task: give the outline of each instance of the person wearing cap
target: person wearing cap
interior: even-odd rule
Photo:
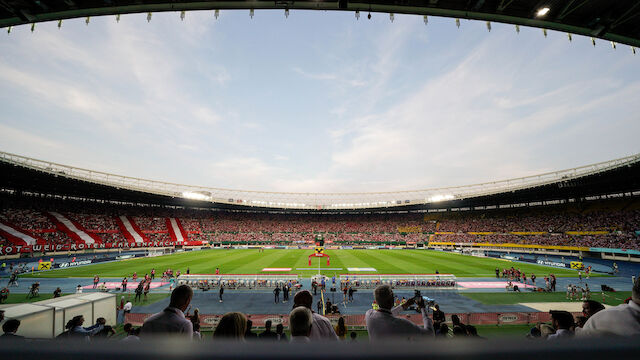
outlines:
[[[338,338],[332,325],[328,318],[316,313],[312,313],[312,325],[309,337],[310,340],[323,340],[321,341],[333,340],[337,341]],[[293,309],[301,306],[310,310],[313,302],[313,297],[309,291],[304,290],[297,293],[294,297],[294,302]]]
[[[567,311],[551,310],[550,312],[552,319],[552,325],[555,330],[555,334],[549,335],[546,340],[555,340],[573,337],[574,333],[572,329],[575,325],[574,322],[573,315]]]

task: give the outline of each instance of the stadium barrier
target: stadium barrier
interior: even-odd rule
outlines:
[[[497,326],[512,325],[534,325],[538,323],[551,323],[551,315],[547,312],[505,312],[503,313],[451,313],[446,315],[447,323],[451,324],[451,315],[457,315],[462,323],[470,325],[493,325]],[[288,318],[288,314],[247,314],[247,318],[252,320],[254,328],[264,328],[265,321],[270,320],[273,325],[282,324],[287,329],[289,325]],[[329,314],[325,316],[335,325],[340,317],[345,318],[345,324],[351,329],[366,329],[365,314],[351,315]],[[200,314],[201,327],[207,329],[214,329],[223,314]],[[153,314],[135,313],[130,313],[126,315],[125,322],[128,322],[135,326],[141,326],[147,318]],[[402,314],[397,317],[406,319],[422,327],[422,320],[421,315],[416,312],[412,314]],[[577,312],[573,312],[574,317],[582,315],[582,313]]]
[[[344,274],[340,276],[341,288],[348,286],[358,289],[372,289],[380,285],[389,285],[395,288],[414,289],[427,290],[425,289],[453,290],[457,289],[457,283],[455,275],[449,274],[381,274],[371,275],[349,274]]]
[[[299,275],[295,274],[281,274],[275,275],[253,274],[226,274],[222,275],[200,274],[187,274],[178,276],[177,281],[179,285],[188,285],[193,288],[205,291],[222,287],[230,289],[271,289],[277,286],[280,287],[287,283],[291,283],[295,288],[299,287],[300,281]]]

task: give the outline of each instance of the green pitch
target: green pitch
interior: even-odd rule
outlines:
[[[33,277],[92,277],[97,274],[102,277],[120,277],[129,276],[136,271],[140,277],[154,268],[159,276],[167,267],[185,273],[188,267],[191,274],[213,274],[217,266],[225,274],[268,274],[262,268],[292,268],[290,272],[302,275],[311,275],[317,273],[319,265],[322,273],[328,275],[349,273],[348,268],[375,268],[376,272],[357,272],[363,274],[401,274],[412,273],[416,274],[445,273],[450,273],[460,277],[495,277],[495,268],[515,267],[529,275],[533,272],[539,277],[551,273],[564,277],[577,276],[576,271],[489,258],[482,258],[443,252],[424,250],[325,250],[330,257],[330,265],[327,267],[326,258],[312,258],[312,265],[308,266],[308,256],[314,250],[279,250],[273,249],[262,252],[258,250],[235,250],[217,249],[187,252],[164,256],[126,260],[38,273]],[[288,272],[271,272],[271,274],[280,274]]]

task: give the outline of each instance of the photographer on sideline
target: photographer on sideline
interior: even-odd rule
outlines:
[[[369,309],[365,315],[365,320],[370,340],[401,338],[410,339],[425,336],[433,336],[434,330],[432,321],[427,314],[425,300],[420,296],[409,299],[403,304],[393,307],[394,301],[394,295],[390,285],[381,285],[376,288],[374,292],[375,301],[379,306],[378,310]],[[409,320],[395,317],[404,310],[415,303],[422,316],[424,328],[422,328],[414,324]]]

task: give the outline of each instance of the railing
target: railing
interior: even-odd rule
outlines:
[[[81,168],[74,167],[4,152],[0,152],[0,161],[64,177],[125,189],[161,195],[221,203],[247,206],[290,209],[359,209],[397,207],[407,205],[426,204],[435,202],[484,196],[550,184],[599,173],[640,161],[640,154],[565,170],[545,173],[537,175],[471,185],[391,192],[345,193],[306,193],[272,192],[227,189],[189,185],[150,180],[113,174]]]

